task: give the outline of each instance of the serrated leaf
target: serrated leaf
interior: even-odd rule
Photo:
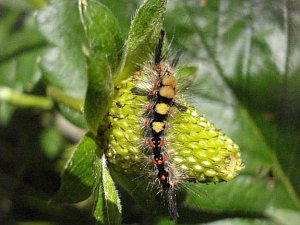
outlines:
[[[99,224],[116,225],[121,224],[121,205],[118,193],[115,187],[114,181],[112,179],[106,165],[106,159],[104,155],[103,154],[101,165],[101,181],[98,187],[98,189],[96,197],[96,206],[95,206],[93,214]]]
[[[153,54],[153,50],[158,39],[159,33],[162,27],[163,16],[166,6],[166,0],[146,0],[141,6],[138,10],[133,20],[130,28],[129,35],[127,40],[125,49],[123,53],[122,60],[120,68],[120,73],[114,78],[116,84],[127,78],[133,74],[136,70],[139,64],[143,64]]]
[[[118,22],[110,10],[99,2],[91,0],[80,1],[79,4],[82,22],[85,29],[88,42],[88,63],[88,87],[85,99],[84,112],[88,127],[92,132],[96,133],[99,126],[104,116],[107,112],[111,104],[113,93],[112,75],[115,71],[119,64],[121,51],[123,43],[121,38],[121,34]]]
[[[40,30],[45,37],[54,47],[48,49],[41,57],[41,67],[43,71],[43,75],[48,84],[60,89],[73,97],[84,100],[84,98],[87,86],[86,69],[86,65],[85,58],[82,52],[82,47],[85,42],[84,32],[80,20],[77,2],[76,0],[65,0],[67,1],[52,0],[49,6],[44,9],[39,11],[37,15],[37,23]],[[63,111],[66,118],[78,125],[85,126],[82,124],[83,118],[78,120],[79,113],[71,109]]]
[[[94,137],[89,133],[87,133],[76,147],[73,154],[67,164],[63,172],[62,177],[62,182],[61,187],[57,195],[54,200],[58,202],[69,203],[75,203],[84,200],[90,196],[93,190],[95,182],[99,172],[97,168],[96,156],[97,146],[94,140]]]

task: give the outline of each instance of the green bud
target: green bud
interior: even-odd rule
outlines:
[[[169,128],[166,133],[167,144],[166,148],[169,155],[168,160],[178,176],[186,180],[200,182],[213,182],[228,181],[234,178],[243,168],[239,148],[233,141],[223,134],[217,129],[204,117],[199,114],[193,107],[186,103],[183,104],[188,108],[185,112],[180,112],[176,107],[172,107],[173,114],[168,119]],[[109,119],[111,124],[109,148],[106,154],[109,161],[117,169],[130,173],[143,173],[147,160],[147,154],[143,146],[143,142],[144,136],[142,126],[142,119],[145,112],[148,101],[147,96],[139,96],[132,93],[131,90],[136,85],[137,81],[132,78],[122,82],[117,89],[113,105],[109,114]]]

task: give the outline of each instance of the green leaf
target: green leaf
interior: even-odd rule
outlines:
[[[298,209],[294,202],[285,200],[289,197],[283,185],[277,182],[273,188],[274,180],[269,179],[260,179],[254,180],[252,177],[240,176],[235,179],[227,183],[213,184],[206,184],[208,185],[187,183],[183,185],[187,188],[187,197],[185,201],[187,206],[200,209],[211,210],[230,211],[232,212],[237,211],[250,212],[259,214],[259,213],[263,214],[268,210],[272,208]]]
[[[77,0],[65,0],[67,1],[52,0],[49,6],[38,12],[37,17],[37,21],[39,29],[45,37],[54,47],[49,48],[41,57],[41,67],[43,71],[43,76],[47,83],[48,84],[60,89],[72,97],[83,100],[84,98],[87,86],[86,69],[86,61],[82,51],[83,46],[85,42],[84,32],[80,20],[78,9]],[[66,118],[78,125],[82,127],[86,127],[83,123],[84,119],[82,115],[67,106],[60,104],[60,109]]]
[[[95,191],[95,200],[94,204],[93,215],[95,219],[96,220],[98,225],[103,225],[105,221],[105,205],[103,195],[103,185],[102,180],[100,175],[98,178],[99,180],[98,185]],[[102,171],[101,172],[102,174]]]
[[[101,172],[102,176],[101,177],[101,181],[99,184],[98,190],[96,194],[96,206],[95,206],[93,214],[99,224],[116,225],[121,224],[121,205],[118,193],[115,187],[114,181],[112,179],[106,165],[106,159],[104,155],[103,154],[101,165],[102,165]]]
[[[159,36],[159,33],[162,27],[163,14],[164,14],[166,6],[166,0],[146,0],[141,6],[138,10],[133,20],[130,28],[129,35],[127,40],[125,49],[123,53],[122,60],[120,68],[119,73],[114,79],[116,84],[134,74],[133,73],[137,70],[138,66],[142,64],[147,60],[149,60],[149,55],[152,55]]]
[[[117,18],[119,22],[122,33],[123,38],[127,37],[129,31],[131,19],[133,14],[134,14],[140,3],[138,0],[128,1],[117,1],[105,0],[101,0],[101,3],[107,6],[114,14]]]
[[[96,158],[97,146],[94,140],[94,137],[89,133],[87,133],[76,147],[73,154],[67,164],[63,172],[62,177],[62,184],[57,196],[53,199],[58,202],[69,203],[75,203],[84,200],[90,196],[93,190],[96,178],[99,174],[97,167]]]
[[[88,87],[85,99],[84,111],[87,124],[90,130],[96,134],[98,128],[105,114],[107,113],[112,101],[113,93],[112,75],[116,70],[119,64],[121,51],[123,43],[120,30],[119,25],[116,19],[109,9],[100,3],[92,0],[90,1],[80,1],[79,6],[81,14],[82,23],[85,29],[88,42],[87,56],[88,60]]]

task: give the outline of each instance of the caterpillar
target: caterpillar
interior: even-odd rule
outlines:
[[[117,88],[114,103],[109,113],[109,118],[111,125],[111,132],[109,136],[109,147],[106,152],[106,156],[110,164],[127,173],[145,173],[144,167],[146,158],[148,167],[158,182],[166,201],[171,219],[178,219],[178,213],[174,188],[184,181],[203,182],[213,182],[228,181],[232,179],[240,172],[243,167],[238,146],[231,140],[214,127],[205,117],[200,115],[192,106],[185,102],[179,104],[176,99],[178,82],[175,68],[182,53],[178,52],[170,63],[164,58],[162,51],[165,33],[162,29],[154,53],[154,59],[140,71],[121,83]]]
[[[146,94],[150,102],[147,107],[144,120],[144,141],[146,149],[150,154],[151,161],[155,168],[156,174],[166,199],[171,219],[176,219],[178,216],[176,205],[175,196],[173,190],[175,183],[175,176],[170,165],[167,161],[169,156],[168,152],[166,148],[165,138],[167,127],[167,122],[171,109],[174,105],[175,102],[176,86],[177,81],[174,75],[173,68],[177,65],[180,54],[177,54],[169,66],[168,64],[162,62],[162,50],[165,33],[162,29],[160,38],[155,50],[152,79],[153,79],[152,89]],[[134,87],[131,92],[139,94]]]

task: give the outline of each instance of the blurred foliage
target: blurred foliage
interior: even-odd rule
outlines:
[[[78,197],[67,201],[72,202],[85,199],[93,191],[99,201],[94,207],[91,198],[77,204],[67,205],[52,200],[62,198],[58,192],[62,167],[74,150],[69,146],[80,141],[72,139],[71,129],[62,125],[56,114],[60,114],[80,128],[90,127],[95,130],[94,126],[100,122],[94,116],[110,103],[104,102],[88,116],[81,113],[86,91],[89,87],[88,102],[100,94],[97,88],[103,85],[97,76],[86,69],[95,66],[95,59],[101,59],[109,55],[105,64],[115,76],[120,60],[125,72],[121,77],[125,77],[133,71],[136,54],[149,54],[149,49],[142,44],[136,52],[134,45],[140,40],[151,39],[153,24],[160,23],[155,16],[162,16],[162,12],[150,7],[143,12],[136,21],[137,30],[149,28],[147,32],[130,32],[130,21],[142,1],[118,1],[102,0],[98,6],[111,20],[103,22],[102,14],[85,14],[81,19],[76,0],[53,1],[35,0],[0,0],[0,224],[94,224],[91,214],[92,208],[96,208],[95,218],[100,221],[103,208],[101,197],[117,203],[116,190],[108,190],[114,185],[100,186],[94,191],[93,182],[113,183],[105,165],[100,166],[101,158],[94,165],[91,157],[95,155],[95,143],[89,140],[94,134],[87,133],[76,148],[74,155],[86,163],[78,165],[69,161],[68,168],[76,173],[62,175],[72,177],[69,181],[80,180],[74,183],[66,183],[72,191],[68,197]],[[300,224],[300,171],[297,165],[300,159],[300,16],[300,3],[296,0],[261,1],[209,0],[193,0],[187,1],[173,0],[168,2],[163,25],[166,30],[173,49],[182,49],[184,53],[180,65],[200,66],[195,82],[187,89],[187,98],[200,112],[240,145],[246,169],[239,177],[228,183],[202,185],[185,183],[178,195],[180,216],[178,224],[270,224],[283,225]],[[161,215],[167,215],[160,203],[150,201],[151,196],[144,193],[148,189],[133,179],[110,170],[121,196],[123,224],[176,224]],[[99,38],[102,42],[107,36],[96,36],[103,31],[113,34],[115,46],[109,45],[113,38],[108,40],[103,48],[107,51],[105,56],[97,54],[97,47],[90,40]],[[22,97],[36,96],[49,102],[48,94],[57,104],[49,110],[38,103],[35,108],[23,101]],[[120,55],[129,32],[132,42],[127,45],[128,54]],[[142,17],[151,11],[156,14],[147,21]],[[104,24],[89,24],[95,18]],[[118,213],[118,203],[109,206]],[[8,95],[7,88],[18,95]],[[93,174],[92,167],[97,168],[99,173]],[[95,182],[83,176],[94,176]],[[83,18],[87,27],[81,26]],[[89,111],[91,104],[85,104]],[[91,190],[85,193],[87,185]]]

